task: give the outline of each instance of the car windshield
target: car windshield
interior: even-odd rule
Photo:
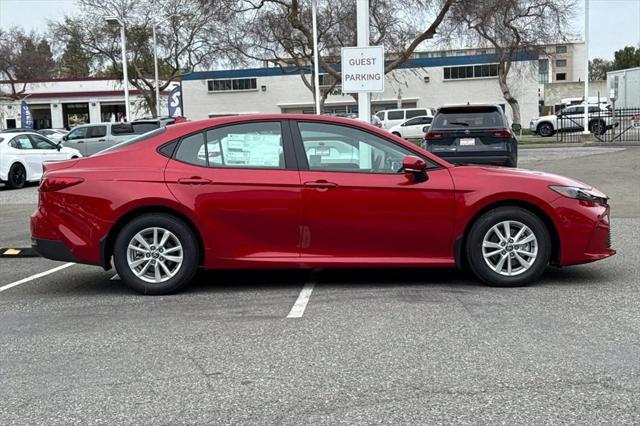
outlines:
[[[166,131],[166,127],[162,127],[154,130],[127,140],[94,154],[95,155],[102,154],[108,152],[114,151],[118,149],[144,141],[161,134]]]
[[[462,127],[467,128],[489,128],[504,127],[504,123],[500,112],[494,108],[452,108],[450,109],[441,109],[434,119],[431,128],[434,129],[453,129]]]

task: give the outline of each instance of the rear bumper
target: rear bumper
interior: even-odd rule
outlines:
[[[82,263],[73,254],[62,241],[41,239],[37,238],[31,238],[31,247],[41,256],[53,260],[78,263]]]
[[[455,164],[477,164],[500,165],[505,165],[511,163],[515,164],[517,161],[517,155],[514,153],[507,153],[496,155],[471,155],[464,153],[449,154],[445,152],[437,152],[432,152],[439,157],[444,159],[449,162]]]

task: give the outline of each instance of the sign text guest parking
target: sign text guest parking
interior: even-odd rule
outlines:
[[[382,46],[374,46],[372,47],[349,47],[341,49],[342,89],[342,93],[373,92],[384,92],[384,50]]]

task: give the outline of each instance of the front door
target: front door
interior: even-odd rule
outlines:
[[[225,125],[191,135],[182,139],[165,171],[165,179],[171,191],[178,201],[194,212],[200,221],[206,246],[211,248],[206,257],[208,267],[216,267],[227,261],[242,260],[246,261],[298,257],[302,219],[302,198],[299,175],[287,131],[278,120]]]
[[[29,136],[32,141],[34,149],[34,152],[39,160],[38,160],[40,164],[45,161],[58,161],[66,159],[66,154],[58,150],[56,144],[44,137],[39,135],[31,134]],[[39,167],[39,174],[41,175],[42,171],[42,167]]]
[[[76,127],[70,131],[67,135],[63,145],[72,148],[77,149],[83,156],[87,155],[86,145],[85,141],[87,133],[87,127]]]
[[[452,259],[452,239],[454,212],[454,196],[452,179],[448,170],[433,163],[427,180],[423,181],[401,171],[403,157],[417,153],[375,134],[343,125],[300,121],[293,129],[296,148],[300,148],[301,177],[305,210],[305,228],[303,234],[302,256],[331,261],[350,260],[367,262],[384,261],[415,263],[445,263]]]

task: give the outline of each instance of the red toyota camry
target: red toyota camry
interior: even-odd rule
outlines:
[[[587,185],[564,177],[526,170],[475,166],[454,166],[426,151],[373,126],[347,119],[302,115],[259,115],[195,121],[159,129],[87,158],[46,164],[39,192],[39,206],[31,219],[32,245],[47,258],[116,268],[123,282],[144,294],[163,294],[175,291],[189,282],[197,269],[355,267],[469,267],[482,282],[498,286],[520,286],[538,279],[548,264],[569,265],[600,260],[616,253],[610,247],[609,208],[606,195]]]

